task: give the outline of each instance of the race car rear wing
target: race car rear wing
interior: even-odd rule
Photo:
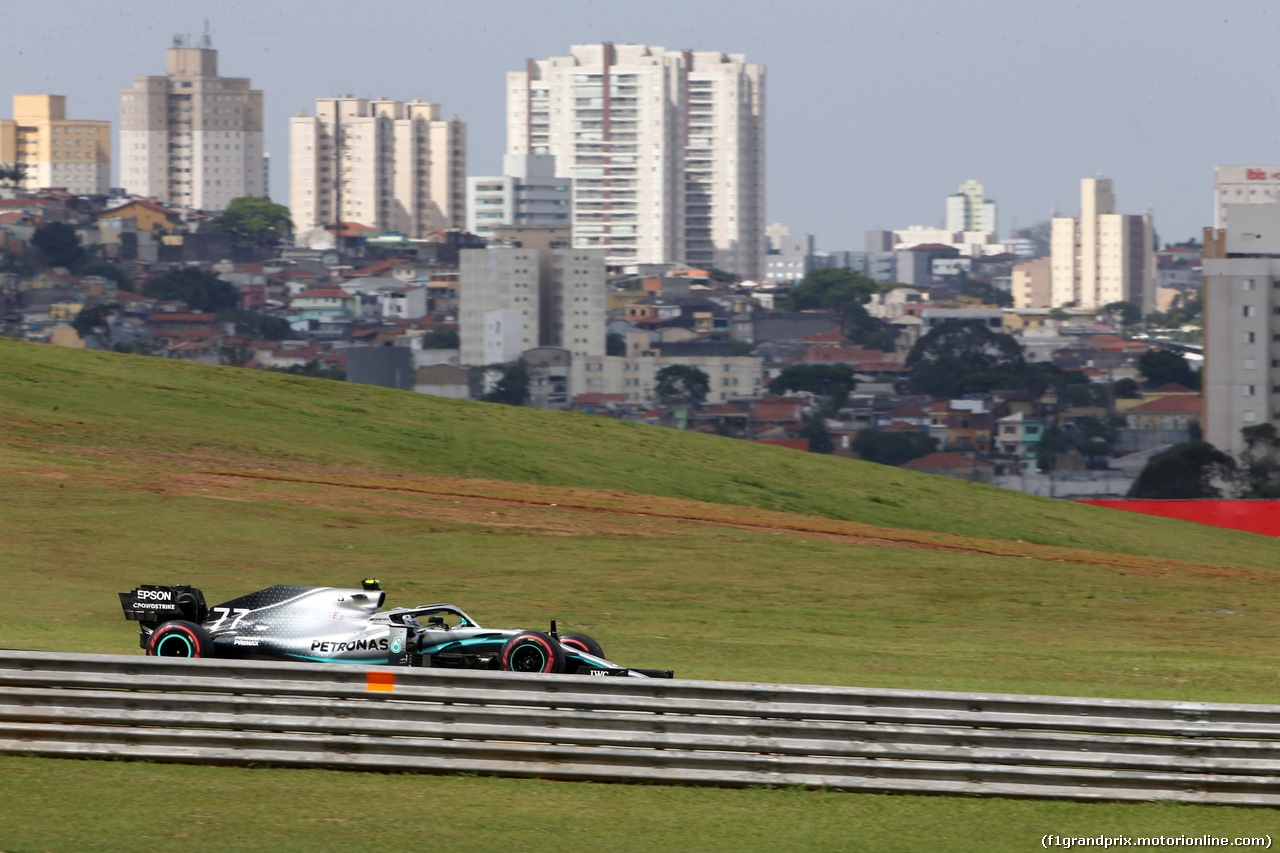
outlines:
[[[132,591],[118,593],[126,620],[155,625],[178,618],[201,625],[207,618],[207,607],[201,590],[187,585],[180,584],[171,586],[141,585]]]

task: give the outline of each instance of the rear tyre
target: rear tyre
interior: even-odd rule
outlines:
[[[149,656],[196,657],[212,657],[214,653],[213,640],[208,631],[198,624],[181,620],[173,620],[160,625],[148,638],[146,649]]]
[[[560,644],[547,634],[539,632],[527,631],[516,635],[506,642],[500,654],[500,666],[503,671],[537,673],[562,673],[565,669],[565,656]]]
[[[575,649],[600,658],[605,657],[602,647],[596,640],[588,635],[580,633],[561,634],[559,638],[562,645]]]

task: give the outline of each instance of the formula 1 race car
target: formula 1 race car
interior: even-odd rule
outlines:
[[[277,585],[208,608],[200,589],[184,585],[142,585],[119,596],[127,620],[140,622],[140,646],[151,656],[251,658],[336,663],[373,664],[639,677],[672,677],[672,671],[621,667],[605,659],[601,645],[585,633],[558,633],[553,620],[550,632],[485,628],[452,603],[380,611],[386,594],[375,580],[364,580],[361,589],[319,588]]]

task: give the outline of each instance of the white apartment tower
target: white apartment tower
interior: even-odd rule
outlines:
[[[765,68],[747,63],[741,54],[666,50],[661,47],[604,44],[571,46],[570,55],[529,61],[525,69],[507,74],[507,153],[554,154],[560,174],[574,179],[572,214],[573,244],[579,248],[603,248],[609,264],[676,263],[724,269],[749,278],[760,278],[763,262],[765,150]]]
[[[1081,217],[1053,217],[1051,234],[1051,304],[1055,307],[1070,305],[1091,309],[1122,301],[1130,302],[1146,313],[1156,309],[1156,266],[1153,223],[1150,214],[1136,215],[1116,214],[1111,180],[1098,178],[1081,180]]]
[[[606,275],[604,253],[599,249],[572,248],[568,228],[510,226],[498,229],[495,243],[485,248],[461,250],[459,272],[459,317],[460,361],[463,366],[480,366],[512,362],[528,349],[541,346],[559,347],[568,350],[573,360],[605,354],[606,321],[605,312]]]
[[[985,191],[982,184],[972,179],[960,185],[957,192],[946,198],[946,230],[960,232],[990,232],[994,234],[997,230],[997,210],[995,202],[985,198]]]
[[[456,116],[442,120],[440,105],[421,101],[370,100],[346,96],[317,100],[314,118],[304,112],[290,119],[290,208],[297,232],[321,228],[337,221],[354,222],[380,230],[399,232],[411,238],[422,238],[434,231],[463,228],[466,149],[466,125]]]
[[[491,238],[498,228],[505,225],[517,225],[569,228],[572,199],[572,179],[556,176],[554,156],[542,154],[506,154],[504,160],[502,176],[473,176],[467,178],[466,209],[466,226],[468,231],[482,237]]]
[[[263,139],[263,93],[250,87],[250,79],[218,77],[217,52],[211,48],[207,33],[198,47],[187,47],[185,37],[176,36],[173,47],[166,51],[166,76],[135,77],[133,88],[122,90],[119,155],[122,185],[129,193],[151,197],[167,203],[215,212],[224,210],[233,198],[246,196],[265,197]]]

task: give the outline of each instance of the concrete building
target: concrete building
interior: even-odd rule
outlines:
[[[1228,205],[1257,204],[1270,204],[1280,201],[1280,166],[1256,166],[1220,165],[1215,167],[1214,182],[1214,229],[1224,229],[1228,227],[1226,209]]]
[[[966,232],[990,232],[994,234],[997,230],[997,207],[995,202],[985,198],[983,184],[971,179],[960,185],[957,192],[946,198],[946,227],[947,231]]]
[[[321,228],[336,221],[353,221],[381,230],[401,233],[410,238],[422,238],[437,230],[463,229],[466,150],[466,126],[455,116],[443,120],[439,105],[422,101],[371,100],[344,95],[336,98],[317,99],[315,117],[302,113],[290,119],[290,207],[296,231],[303,232]]]
[[[504,156],[502,176],[468,177],[466,193],[466,227],[472,234],[491,239],[497,227],[505,225],[522,225],[542,227],[569,227],[572,201],[572,179],[556,176],[555,157],[543,154],[509,154]]]
[[[813,236],[808,234],[796,235],[791,234],[790,229],[780,224],[775,224],[766,229],[767,252],[765,258],[764,280],[769,284],[789,283],[801,280],[812,269],[820,265],[815,254],[815,241]]]
[[[1010,250],[1007,245],[997,242],[994,231],[959,231],[948,229],[938,229],[925,226],[911,226],[890,232],[893,250],[897,251],[909,249],[922,245],[942,245],[954,247],[961,255],[969,257],[981,257],[1006,253]]]
[[[173,47],[166,51],[166,76],[135,77],[133,88],[122,90],[121,100],[119,157],[121,182],[127,192],[155,198],[163,202],[208,211],[222,211],[237,197],[266,195],[263,144],[263,93],[251,88],[248,78],[231,78],[218,76],[217,51],[212,49],[206,33],[198,47],[187,47],[185,37],[176,36]]]
[[[1207,230],[1203,257],[1204,363],[1202,378],[1205,440],[1231,455],[1245,449],[1240,429],[1265,423],[1280,424],[1280,353],[1275,342],[1280,340],[1280,204],[1245,204],[1225,206],[1226,230]]]
[[[1051,302],[1056,307],[1072,304],[1081,308],[1096,308],[1120,301],[1128,301],[1139,307],[1144,314],[1154,310],[1156,302],[1156,266],[1153,223],[1150,214],[1136,215],[1116,214],[1111,179],[1082,179],[1081,186],[1081,215],[1077,217],[1053,217],[1051,236]]]
[[[692,366],[706,374],[710,383],[705,403],[714,404],[736,399],[758,398],[764,392],[764,372],[762,359],[758,356],[708,355],[662,355],[652,344],[649,332],[630,332],[627,337],[627,356],[602,356],[573,360],[570,386],[574,395],[593,394],[616,395],[627,407],[644,409],[656,406],[659,402],[656,395],[657,375],[663,368],[676,365]]]
[[[506,226],[497,230],[497,242],[483,249],[467,249],[460,252],[459,285],[459,329],[462,366],[502,364],[516,360],[524,351],[540,347],[560,347],[575,359],[604,355],[606,331],[605,308],[606,274],[603,250],[571,248],[568,229]]]
[[[15,95],[13,99],[13,119],[0,120],[0,162],[16,164],[24,169],[24,177],[19,186],[28,191],[46,188],[63,188],[72,194],[105,195],[109,191],[111,166],[110,121],[67,119],[65,95],[38,95]]]
[[[554,154],[560,175],[573,177],[572,231],[575,248],[602,248],[609,264],[679,263],[701,268],[718,267],[755,280],[762,275],[765,195],[765,68],[746,62],[742,54],[667,50],[663,47],[606,44],[571,46],[570,55],[528,62],[525,69],[507,74],[507,154]]]
[[[1011,294],[1013,298],[1013,307],[1020,309],[1045,308],[1052,307],[1052,273],[1051,260],[1047,258],[1036,258],[1018,263],[1011,271]]]

